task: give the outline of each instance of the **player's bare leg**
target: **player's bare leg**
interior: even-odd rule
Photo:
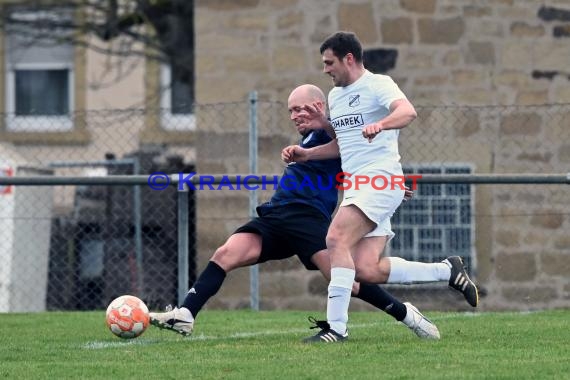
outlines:
[[[150,322],[155,326],[166,329],[172,330],[186,336],[192,333],[195,319],[198,313],[209,299],[218,292],[228,272],[239,267],[251,265],[258,260],[261,250],[261,236],[250,233],[238,233],[230,236],[226,243],[217,249],[204,270],[199,276],[187,295],[183,303],[180,307],[171,308],[161,313],[150,313]]]
[[[332,222],[327,235],[327,246],[330,257],[331,267],[331,279],[328,289],[327,312],[327,322],[323,323],[318,322],[315,326],[321,329],[317,334],[304,340],[306,342],[341,342],[348,338],[347,330],[348,312],[352,288],[355,278],[355,269],[351,251],[360,239],[374,228],[375,224],[371,221],[356,207],[352,205],[340,207]]]

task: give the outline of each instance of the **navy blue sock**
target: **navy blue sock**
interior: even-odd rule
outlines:
[[[377,285],[360,283],[360,287],[359,294],[354,296],[384,311],[388,314],[392,316],[398,321],[402,321],[405,317],[407,313],[406,306],[381,287]]]
[[[204,305],[211,297],[217,293],[226,277],[226,273],[219,265],[212,261],[209,262],[204,270],[200,275],[186,296],[182,305],[180,306],[188,308],[193,316],[195,318]]]

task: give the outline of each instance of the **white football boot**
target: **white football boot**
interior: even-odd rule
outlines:
[[[407,314],[402,322],[407,326],[420,338],[437,340],[440,339],[440,334],[435,324],[434,324],[421,313],[416,307],[406,301],[404,304],[407,310]]]
[[[167,307],[165,312],[159,313],[150,313],[150,323],[157,327],[174,331],[186,336],[190,336],[193,330],[194,319],[191,313],[188,309],[175,307],[174,309],[169,305]]]

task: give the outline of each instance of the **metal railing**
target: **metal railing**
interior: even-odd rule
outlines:
[[[196,258],[190,256],[189,230],[191,221],[188,216],[188,204],[190,192],[200,190],[190,190],[188,186],[201,184],[198,176],[187,177],[189,173],[174,173],[169,176],[170,180],[169,185],[177,189],[177,251],[177,299],[180,304],[185,296],[191,283],[188,275],[191,261]],[[426,184],[438,184],[519,185],[534,184],[551,185],[570,184],[570,173],[538,174],[522,174],[506,173],[502,174],[437,175],[431,174],[425,174],[414,179],[417,185]],[[73,176],[68,177],[52,176],[38,176],[0,177],[0,186],[122,186],[126,185],[136,187],[148,185],[149,175],[110,175],[101,177]],[[265,183],[265,178],[279,178],[274,174],[222,174],[220,175],[209,175],[214,180],[208,183],[215,185],[229,182],[236,184],[245,177],[249,176],[248,185],[261,185]],[[259,309],[259,281],[251,281],[250,292],[250,306],[254,309]],[[139,291],[144,288],[141,284],[143,267],[142,247],[138,247],[142,240],[137,244],[137,261],[136,266],[138,284],[137,288]]]

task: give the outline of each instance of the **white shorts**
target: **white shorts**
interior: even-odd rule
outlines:
[[[403,200],[404,196],[404,189],[397,183],[391,184],[393,175],[385,171],[379,171],[375,170],[357,174],[364,177],[371,178],[368,184],[359,183],[357,190],[356,179],[356,175],[352,175],[349,179],[352,185],[349,188],[346,182],[342,184],[344,187],[344,197],[339,207],[354,205],[360,209],[370,220],[376,224],[376,228],[372,231],[368,233],[365,237],[380,236],[387,236],[389,241],[395,234],[391,229],[391,224],[390,219]]]

